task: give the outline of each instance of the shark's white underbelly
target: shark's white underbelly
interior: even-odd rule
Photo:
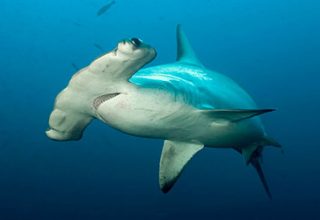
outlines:
[[[138,89],[134,88],[103,103],[98,107],[97,112],[99,118],[109,125],[123,132],[133,135],[154,138],[173,140],[190,141],[190,142],[201,143],[209,147],[245,147],[257,140],[258,140],[264,135],[258,118],[254,118],[235,123],[226,121],[216,121],[204,114],[198,109],[183,102],[183,97],[175,96],[169,93],[159,89]]]

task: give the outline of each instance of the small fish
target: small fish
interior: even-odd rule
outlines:
[[[80,27],[84,26],[80,23],[76,21],[75,22],[74,20],[73,25]]]
[[[72,67],[77,71],[79,70],[79,68],[75,63],[71,63]]]
[[[100,8],[97,12],[97,16],[100,16],[106,12],[112,5],[116,3],[115,0],[112,1],[105,5]]]
[[[94,46],[98,49],[103,52],[104,50],[104,48],[100,45],[96,43],[94,43]]]

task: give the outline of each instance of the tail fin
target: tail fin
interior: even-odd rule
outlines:
[[[266,136],[262,138],[262,140],[257,143],[251,145],[246,148],[241,149],[237,149],[238,152],[241,152],[244,157],[247,164],[251,164],[255,169],[258,174],[258,175],[269,198],[272,199],[272,196],[264,174],[261,166],[262,152],[264,147],[267,146],[272,146],[281,148],[281,146],[278,142],[273,139],[269,137]]]
[[[249,162],[255,169],[256,170],[261,181],[265,190],[266,194],[268,195],[269,199],[272,199],[272,195],[269,188],[268,184],[263,171],[259,160],[260,160],[261,155],[261,151],[259,152],[258,148],[253,154]]]

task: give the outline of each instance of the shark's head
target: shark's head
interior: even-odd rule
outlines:
[[[133,38],[129,40],[123,40],[118,43],[116,48],[93,61],[90,65],[74,75],[70,81],[68,87],[59,94],[56,99],[54,110],[51,114],[49,121],[49,128],[46,133],[49,138],[56,140],[75,140],[80,139],[83,131],[96,114],[92,112],[92,105],[96,108],[103,102],[119,94],[121,85],[127,82],[128,80],[135,72],[155,58],[156,54],[155,49],[148,45],[143,43],[139,38]],[[98,95],[103,95],[98,97]]]
[[[150,62],[156,57],[156,53],[155,49],[148,45],[144,43],[140,39],[136,38],[131,38],[133,39],[128,39],[120,41],[117,45],[116,48],[95,60],[95,61],[91,63],[89,67],[93,72],[105,74],[112,74],[107,77],[114,76],[118,79],[117,75],[122,79],[124,75],[128,79],[137,71],[145,65]]]

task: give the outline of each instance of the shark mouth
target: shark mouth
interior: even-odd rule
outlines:
[[[112,94],[107,94],[97,97],[93,102],[93,107],[97,110],[100,105],[105,102],[119,95],[121,93],[110,93]]]

